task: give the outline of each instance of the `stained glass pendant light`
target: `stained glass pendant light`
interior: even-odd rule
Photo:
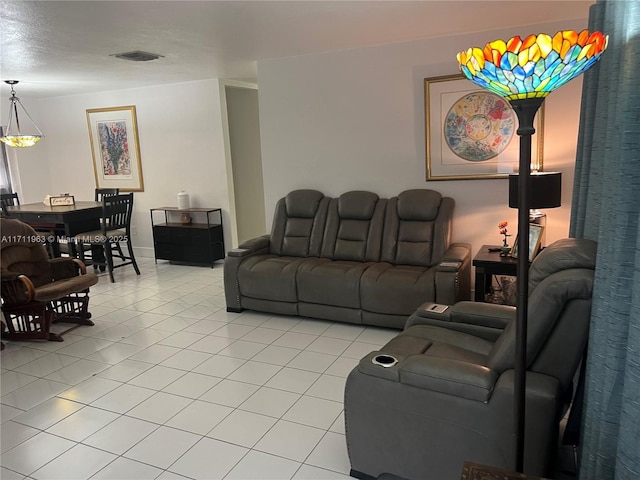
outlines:
[[[12,147],[29,147],[34,145],[44,137],[42,133],[35,124],[29,114],[24,107],[17,96],[13,86],[20,82],[16,80],[7,80],[4,82],[11,86],[11,91],[9,116],[8,125],[0,139],[5,144]],[[23,112],[22,117],[23,122],[27,118],[30,123],[26,125],[20,121],[18,114],[18,105]]]
[[[529,35],[523,40],[517,36],[507,40],[495,40],[486,44],[483,48],[473,47],[459,53],[457,57],[461,71],[469,80],[509,101],[520,121],[517,133],[520,137],[518,189],[518,251],[529,252],[529,220],[530,198],[529,187],[531,152],[531,138],[534,132],[534,118],[546,96],[556,89],[583,73],[597,62],[607,47],[609,37],[600,32],[566,30],[558,32],[552,36],[547,34]],[[528,274],[529,264],[528,255],[519,255],[517,262],[518,299],[516,310],[516,343],[514,369],[514,411],[515,469],[519,472],[524,472],[524,444],[526,377],[526,358],[528,298]]]

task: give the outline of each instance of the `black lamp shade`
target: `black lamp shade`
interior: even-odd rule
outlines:
[[[562,176],[561,172],[531,172],[529,178],[529,183],[528,187],[529,197],[529,209],[535,209],[553,208],[561,206],[561,190]],[[509,174],[509,208],[518,208],[518,180],[519,176],[516,174]]]

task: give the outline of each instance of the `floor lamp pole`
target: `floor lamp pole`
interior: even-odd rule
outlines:
[[[520,137],[518,188],[518,233],[517,288],[516,325],[516,346],[514,392],[514,433],[516,449],[516,471],[524,472],[524,443],[526,380],[526,356],[527,334],[528,300],[529,240],[529,197],[532,136],[535,132],[534,119],[545,98],[531,98],[529,99],[519,99],[510,101],[519,121],[517,133]]]

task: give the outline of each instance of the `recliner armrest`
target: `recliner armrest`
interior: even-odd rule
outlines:
[[[462,301],[451,307],[451,321],[455,322],[481,326],[503,330],[511,320],[512,321],[515,317],[516,308],[512,306],[493,304],[481,302]]]
[[[439,313],[432,308],[433,303],[428,302],[420,306],[408,319],[404,329],[414,325],[430,325],[442,327],[478,336],[494,342],[500,335],[508,323],[515,318],[515,307],[481,302],[461,301],[447,308],[443,312]]]
[[[415,387],[487,403],[491,396],[498,377],[496,372],[482,365],[451,359],[426,355],[413,355],[402,362],[399,368],[400,382]]]

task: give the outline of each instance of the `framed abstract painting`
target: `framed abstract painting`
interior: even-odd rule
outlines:
[[[499,178],[507,178],[510,173],[517,173],[519,156],[518,123],[516,115],[508,101],[486,90],[477,87],[460,74],[429,78],[424,79],[426,155],[426,180],[441,180]],[[543,110],[541,109],[536,118],[536,132],[532,139],[532,170],[542,170],[543,138]]]
[[[135,106],[124,106],[86,110],[90,141],[91,145],[96,186],[98,188],[118,188],[122,191],[143,191],[144,189]]]

